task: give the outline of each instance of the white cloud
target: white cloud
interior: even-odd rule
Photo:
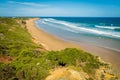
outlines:
[[[12,1],[8,1],[8,3],[13,4],[17,4],[29,6],[40,7],[47,7],[48,5],[38,3],[28,2],[20,2]]]

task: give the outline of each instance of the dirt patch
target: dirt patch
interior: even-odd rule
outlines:
[[[13,59],[9,56],[0,56],[0,62],[6,63],[6,64],[11,62]]]

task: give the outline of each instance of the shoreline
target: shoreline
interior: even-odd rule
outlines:
[[[38,18],[32,18],[34,19],[29,19],[27,22],[26,26],[27,26],[28,31],[35,40],[44,47],[45,47],[46,50],[61,50],[67,48],[76,48],[81,49],[87,52],[89,52],[94,55],[99,56],[105,61],[108,62],[112,63],[111,64],[119,69],[120,67],[120,62],[119,64],[120,58],[119,59],[120,55],[120,54],[119,52],[108,49],[101,47],[93,45],[85,44],[86,43],[81,44],[83,43],[79,44],[75,44],[68,41],[64,41],[60,39],[45,32],[39,28],[35,25],[34,21],[40,19]]]
[[[58,38],[51,35],[45,32],[37,27],[34,22],[36,20],[38,20],[38,18],[33,18],[35,19],[30,19],[25,22],[27,22],[26,26],[28,30],[28,31],[31,35],[38,43],[38,44],[42,44],[43,47],[47,50],[59,50],[67,48],[80,48],[80,46],[78,46],[69,42],[58,39]]]

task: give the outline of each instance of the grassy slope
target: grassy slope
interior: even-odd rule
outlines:
[[[2,62],[0,64],[0,79],[3,80],[40,80],[44,80],[49,74],[49,70],[54,68],[58,66],[65,66],[63,67],[73,66],[81,69],[88,74],[89,74],[91,78],[90,79],[94,78],[96,69],[99,69],[100,66],[104,66],[108,65],[101,62],[100,62],[98,58],[94,56],[89,53],[85,52],[81,50],[74,49],[68,48],[64,50],[58,51],[39,51],[35,49],[38,48],[43,48],[40,46],[35,44],[31,41],[31,37],[25,28],[19,27],[22,25],[24,26],[25,23],[21,24],[19,24],[15,21],[20,21],[25,19],[21,18],[19,19],[5,18],[0,18],[0,56],[8,56],[12,58],[12,59],[11,63],[6,64]]]

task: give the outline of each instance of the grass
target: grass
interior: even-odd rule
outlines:
[[[0,37],[4,37],[2,38],[4,39],[0,40],[0,47],[1,51],[0,49],[0,54],[8,54],[14,56],[18,56],[18,54],[23,52],[23,51],[31,49],[32,50],[34,50],[35,47],[37,47],[31,40],[29,33],[27,33],[25,29],[20,27],[15,20],[16,19],[12,19],[10,18],[6,19],[0,18],[0,21],[5,23],[0,24],[0,34],[4,35]]]

